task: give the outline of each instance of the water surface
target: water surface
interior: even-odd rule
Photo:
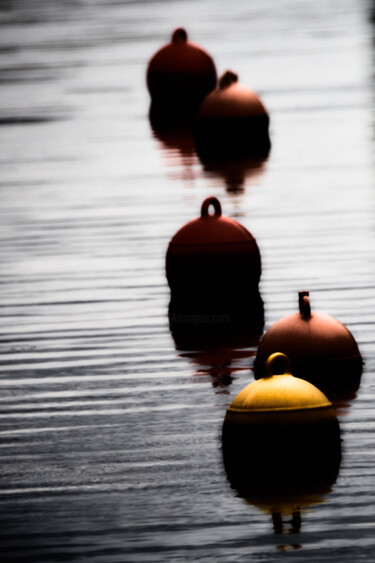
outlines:
[[[11,0],[1,3],[0,74],[1,219],[0,504],[0,532],[3,557],[19,561],[276,561],[289,557],[295,561],[371,561],[375,558],[374,385],[375,350],[374,215],[374,32],[371,2],[351,0],[308,3],[292,0],[263,2],[163,1],[136,2],[96,1]],[[308,288],[313,308],[330,313],[346,324],[357,340],[366,363],[357,396],[337,406],[343,441],[343,457],[337,482],[320,500],[303,510],[299,533],[286,521],[283,534],[276,534],[270,514],[240,498],[228,483],[222,464],[220,434],[225,411],[236,393],[251,381],[256,342],[208,350],[176,348],[168,323],[169,289],[165,278],[164,259],[169,239],[182,224],[198,215],[203,199],[212,194],[220,199],[224,214],[238,219],[255,235],[261,251],[263,267],[260,289],[265,309],[265,329],[284,315],[297,311],[297,291]],[[145,73],[149,58],[178,25],[185,25],[192,40],[204,46],[214,58],[220,74],[229,67],[238,73],[241,81],[258,92],[270,112],[272,147],[268,160],[253,169],[204,169],[188,140],[158,138],[150,128]]]

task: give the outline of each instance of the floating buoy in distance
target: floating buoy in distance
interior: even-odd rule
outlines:
[[[269,115],[263,103],[255,92],[238,82],[238,75],[231,71],[226,71],[220,78],[218,87],[207,95],[200,106],[194,126],[197,151],[202,160],[208,159],[250,156],[266,156],[270,150],[269,127]]]
[[[159,49],[153,56],[149,62],[146,77],[148,89],[152,99],[152,103],[158,107],[190,113],[198,108],[200,103],[207,94],[216,87],[217,79],[216,67],[212,58],[203,48],[189,41],[185,28],[176,28],[173,33],[170,42]]]
[[[359,387],[363,366],[363,361],[356,342],[350,331],[339,321],[330,315],[311,311],[309,291],[300,291],[299,296],[299,313],[289,315],[281,319],[269,328],[262,338],[259,346],[254,364],[254,375],[257,380],[265,375],[265,366],[268,356],[277,351],[282,352],[288,356],[292,365],[293,374],[314,384],[332,399],[344,396],[351,396]]]
[[[265,377],[249,384],[237,395],[228,408],[223,425],[222,438],[224,463],[228,478],[234,488],[244,491],[271,494],[286,490],[292,491],[301,487],[311,487],[312,483],[321,486],[334,482],[337,476],[341,458],[341,449],[339,424],[332,404],[322,392],[310,383],[291,374],[290,361],[284,354],[274,353],[267,359]]]
[[[222,216],[221,204],[216,197],[209,197],[203,201],[200,216],[184,225],[172,238],[169,244],[166,256],[166,274],[173,296],[182,297],[187,300],[192,296],[225,300],[239,298],[252,292],[258,292],[258,286],[261,274],[261,260],[259,248],[254,237],[245,227],[233,219]],[[213,213],[209,212],[213,207]]]

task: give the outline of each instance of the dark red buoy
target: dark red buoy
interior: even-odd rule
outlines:
[[[208,92],[215,88],[217,81],[216,69],[212,58],[207,52],[197,45],[189,41],[185,29],[177,28],[172,35],[171,42],[158,50],[150,60],[147,71],[147,84],[153,103],[166,107],[171,104],[176,110],[177,106],[182,110],[190,111],[193,107],[197,108]]]
[[[355,340],[351,333],[341,322],[329,315],[311,311],[308,291],[301,291],[299,295],[299,313],[286,316],[274,324],[265,334],[260,343],[254,365],[255,379],[264,377],[266,360],[273,353],[277,351],[286,354],[291,361],[293,372],[296,376],[311,382],[331,398],[350,395],[359,387],[362,370],[362,358]]]
[[[220,79],[218,88],[208,94],[200,106],[196,122],[195,131],[197,150],[203,157],[233,154],[268,154],[270,147],[269,130],[269,115],[261,100],[251,89],[239,84],[237,74],[227,70]]]
[[[166,271],[168,282],[174,296],[188,298],[192,295],[201,295],[207,298],[211,295],[225,299],[229,296],[247,294],[258,291],[258,285],[261,273],[261,261],[260,254],[256,241],[249,231],[235,220],[222,216],[220,202],[214,197],[210,197],[204,200],[201,209],[201,216],[189,222],[174,235],[169,245],[166,258]],[[208,213],[211,205],[214,209],[214,214]]]

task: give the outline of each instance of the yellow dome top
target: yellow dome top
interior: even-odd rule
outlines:
[[[245,387],[235,398],[228,409],[229,412],[264,412],[304,410],[311,409],[331,408],[332,405],[325,395],[318,389],[307,381],[294,377],[290,372],[290,362],[287,356],[281,353],[274,353],[268,359],[266,363],[266,377],[253,382]],[[280,374],[276,373],[282,369],[284,371]]]

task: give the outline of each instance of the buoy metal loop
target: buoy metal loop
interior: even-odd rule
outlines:
[[[222,214],[221,204],[220,204],[219,200],[215,197],[209,197],[204,200],[202,204],[201,211],[201,217],[214,217],[219,218]],[[209,214],[209,207],[212,205],[214,208],[214,214],[212,215]]]
[[[276,352],[269,356],[266,362],[266,373],[265,378],[271,377],[275,375],[291,375],[291,363],[289,359],[284,353]]]

